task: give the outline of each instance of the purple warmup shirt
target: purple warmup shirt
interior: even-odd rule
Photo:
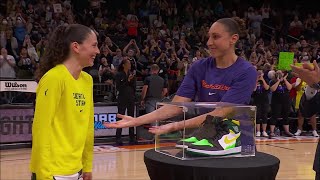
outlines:
[[[256,69],[248,62],[242,58],[238,57],[237,61],[232,65],[228,68],[220,69],[216,67],[215,59],[211,57],[196,61],[189,70],[177,92],[176,95],[192,99],[192,100],[200,102],[226,102],[238,104],[249,104],[255,85],[256,85],[257,73]]]

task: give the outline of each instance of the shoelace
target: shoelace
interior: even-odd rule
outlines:
[[[223,121],[219,120],[220,119],[214,119],[217,118],[209,115],[206,118],[206,119],[194,133],[192,133],[192,137],[193,136],[203,139],[201,138],[209,138],[216,135],[213,134],[213,131],[216,131],[215,124],[216,124]]]
[[[216,140],[221,138],[226,133],[228,128],[227,129],[227,124],[226,124],[221,121],[222,122],[220,122],[216,125],[216,129],[217,133],[215,137],[213,139],[212,137],[212,142],[215,146],[216,145],[215,142]]]

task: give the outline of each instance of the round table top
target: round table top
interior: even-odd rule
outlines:
[[[251,168],[257,168],[274,166],[279,164],[280,160],[276,157],[272,155],[260,152],[256,152],[255,156],[247,157],[226,157],[214,158],[208,157],[208,159],[183,160],[171,157],[155,151],[156,150],[153,149],[146,151],[144,155],[144,158],[149,160],[170,165],[190,167],[213,168],[220,169]]]

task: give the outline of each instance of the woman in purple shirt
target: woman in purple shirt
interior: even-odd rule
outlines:
[[[243,29],[245,29],[243,20],[236,18],[222,18],[213,23],[209,31],[209,38],[207,42],[211,57],[200,60],[194,63],[187,73],[172,102],[189,102],[193,101],[204,102],[224,102],[242,104],[248,104],[255,86],[257,77],[257,73],[254,67],[244,59],[235,54],[235,45],[239,39]],[[120,128],[137,126],[167,119],[175,116],[181,113],[181,109],[164,106],[148,114],[135,118],[123,115],[118,115],[118,117],[123,119],[114,123],[108,123],[104,125],[109,128]],[[186,128],[198,127],[202,123],[203,123],[207,115],[225,117],[230,111],[224,108],[214,110],[211,112],[186,120],[185,124]],[[184,125],[183,121],[164,125],[157,128],[151,128],[149,131],[156,134],[161,134],[183,129]]]

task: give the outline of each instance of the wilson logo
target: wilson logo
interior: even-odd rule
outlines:
[[[5,82],[5,87],[8,88],[14,87],[15,88],[27,88],[27,84],[18,84],[17,82],[11,83],[13,82]]]

